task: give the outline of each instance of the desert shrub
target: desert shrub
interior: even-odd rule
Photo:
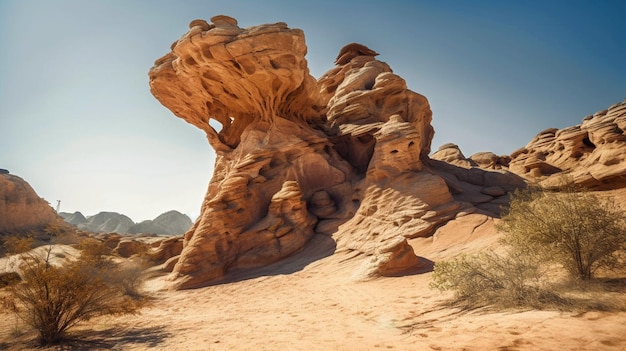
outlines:
[[[11,236],[4,240],[3,246],[7,254],[20,254],[29,251],[33,246],[34,240],[32,236],[27,237]]]
[[[557,298],[546,289],[545,272],[541,265],[530,256],[522,252],[513,252],[508,255],[499,255],[490,251],[471,256],[464,255],[448,261],[439,262],[435,264],[433,276],[430,286],[441,291],[452,290],[455,294],[455,301],[469,307],[475,307],[489,305],[505,308],[512,307],[539,307]]]
[[[599,268],[612,268],[618,261],[616,252],[626,248],[626,222],[624,212],[610,199],[601,200],[597,195],[568,186],[558,193],[549,193],[534,189],[517,191],[513,196],[510,204],[497,228],[505,233],[505,242],[517,250],[521,249],[536,254],[537,259],[547,262],[554,262],[563,266],[574,279],[589,280]]]
[[[19,307],[15,311],[25,323],[37,331],[42,344],[52,344],[61,340],[69,329],[81,322],[103,315],[134,313],[138,311],[141,306],[141,300],[135,299],[125,295],[123,289],[117,284],[112,283],[111,276],[115,276],[115,271],[109,266],[103,267],[81,257],[76,260],[66,260],[62,266],[54,266],[49,263],[50,249],[45,258],[32,254],[23,254],[22,276],[23,282],[13,286],[10,291],[14,304]]]
[[[105,245],[103,241],[93,238],[83,238],[76,246],[76,248],[81,251],[81,257],[85,260],[87,260],[95,262],[103,260],[107,257],[106,256],[111,254],[111,249]]]
[[[116,274],[112,276],[110,282],[115,285],[119,286],[125,295],[135,298],[141,298],[142,296],[141,287],[144,281],[144,270],[148,267],[148,263],[140,259],[136,259],[136,260],[119,265],[116,270]]]
[[[582,309],[622,309],[623,303],[588,303],[592,301],[609,300],[614,296],[608,291],[602,292],[598,290],[590,295],[584,291],[597,270],[614,267],[625,247],[625,218],[623,213],[611,200],[602,200],[589,192],[578,192],[569,186],[560,193],[548,193],[535,189],[520,190],[513,194],[511,204],[496,227],[505,234],[501,242],[506,246],[503,255],[487,252],[472,256],[462,256],[449,261],[435,263],[432,287],[441,290],[454,290],[456,301],[473,306],[520,307]],[[561,283],[556,280],[561,266],[579,284]]]
[[[21,278],[18,273],[14,272],[0,272],[0,289],[9,286],[13,285],[21,281]]]

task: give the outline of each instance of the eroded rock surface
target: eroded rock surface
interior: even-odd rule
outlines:
[[[309,73],[305,57],[306,49],[303,32],[280,23],[240,28],[234,18],[216,15],[211,21],[193,20],[189,32],[172,45],[172,51],[156,61],[149,74],[151,90],[154,96],[177,116],[203,130],[217,155],[214,171],[199,218],[185,235],[181,256],[168,260],[165,266],[172,267],[171,286],[177,289],[198,286],[220,279],[229,271],[265,265],[297,252],[315,235],[329,235],[336,241],[337,249],[353,250],[363,262],[362,277],[393,275],[420,268],[421,261],[406,239],[431,235],[438,225],[450,219],[480,210],[476,205],[491,204],[519,182],[501,179],[503,172],[481,170],[479,175],[471,170],[430,160],[428,156],[434,131],[430,123],[432,115],[428,101],[425,97],[408,89],[404,80],[395,74],[387,64],[376,59],[376,52],[358,43],[347,44],[340,52],[333,68],[316,81]],[[501,180],[497,189],[488,184],[490,178]]]
[[[605,189],[626,186],[626,120],[626,100],[583,119],[581,124],[559,130],[555,128],[546,130],[540,133],[524,147],[511,154],[510,170],[522,176],[528,180],[547,188],[557,187],[565,181],[569,181],[588,188]]]

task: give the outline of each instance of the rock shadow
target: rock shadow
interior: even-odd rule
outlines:
[[[314,262],[334,254],[337,245],[334,239],[330,236],[322,234],[316,234],[301,250],[291,255],[271,264],[255,268],[238,269],[228,270],[224,278],[199,287],[225,284],[252,279],[264,276],[270,276],[290,274],[300,271],[310,264]]]
[[[517,189],[526,187],[527,183],[523,178],[509,171],[503,170],[489,170],[476,167],[466,168],[451,164],[446,162],[433,159],[429,159],[427,164],[433,172],[443,178],[451,193],[454,199],[458,201],[472,204],[479,212],[495,218],[500,218],[503,208],[509,205],[510,199],[510,194]]]
[[[424,257],[418,256],[420,264],[419,266],[415,267],[405,270],[392,274],[385,275],[385,277],[402,277],[406,276],[417,275],[432,272],[434,269],[434,262]]]

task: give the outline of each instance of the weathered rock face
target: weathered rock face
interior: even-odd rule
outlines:
[[[523,148],[516,151],[511,155],[510,170],[533,182],[547,188],[557,187],[567,180],[584,187],[602,189],[620,187],[626,185],[626,112],[626,101],[614,105],[605,110],[584,118],[581,124],[560,130],[556,129],[549,129],[540,133]]]
[[[30,231],[41,231],[47,226],[52,224],[60,228],[65,228],[63,220],[58,216],[54,210],[44,199],[40,198],[29,184],[20,177],[6,173],[0,173],[0,234],[15,234],[26,233]]]
[[[457,200],[466,193],[469,176],[450,174],[450,170],[432,164],[428,157],[433,133],[429,103],[425,97],[407,89],[405,81],[393,73],[388,65],[375,59],[376,52],[360,44],[349,44],[337,55],[336,66],[317,81],[309,74],[305,58],[306,48],[302,31],[288,28],[283,22],[241,29],[231,17],[217,16],[208,23],[202,20],[191,21],[189,32],[172,45],[172,51],[156,61],[149,74],[151,90],[155,97],[176,115],[203,130],[217,154],[214,174],[202,206],[202,214],[185,236],[180,257],[169,261],[175,264],[170,278],[173,288],[189,288],[220,279],[227,271],[267,264],[297,252],[315,235],[331,235],[339,248],[352,250],[365,256],[362,276],[392,275],[420,267],[420,261],[406,238],[431,235],[438,224],[461,214],[476,211],[474,205],[502,195]],[[471,185],[471,190],[479,193],[485,186],[481,179],[480,185]],[[213,120],[222,124],[221,130],[215,130]],[[449,189],[456,186],[454,195]]]
[[[282,23],[240,29],[234,19],[224,16],[212,17],[212,25],[198,19],[190,24],[190,31],[174,44],[171,53],[158,60],[150,72],[151,89],[156,98],[180,117],[204,130],[217,155],[215,171],[202,207],[202,214],[186,235],[183,251],[172,276],[176,287],[190,287],[220,278],[227,269],[250,267],[275,261],[300,249],[313,235],[317,218],[307,210],[307,202],[319,191],[327,192],[336,209],[332,215],[343,210],[343,195],[350,186],[351,166],[336,153],[323,131],[312,128],[307,122],[323,123],[323,114],[316,82],[309,74],[305,58],[306,48],[302,31],[288,28]],[[211,118],[223,124],[219,133],[209,123]]]

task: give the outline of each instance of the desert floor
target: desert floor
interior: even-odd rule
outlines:
[[[361,281],[355,275],[363,261],[349,252],[336,250],[333,240],[320,236],[307,249],[288,259],[257,271],[236,274],[227,282],[194,290],[172,291],[165,290],[165,276],[157,276],[147,281],[146,288],[153,296],[153,303],[136,316],[104,317],[84,323],[71,334],[76,339],[53,350],[356,350],[626,350],[626,312],[599,312],[519,311],[491,312],[487,310],[462,311],[445,305],[449,295],[428,288],[432,273],[416,273],[403,276]],[[411,240],[417,254],[433,261],[464,251],[477,251],[495,244],[493,221],[482,215],[469,215],[446,226],[433,238]],[[0,349],[21,350],[34,348],[34,334],[26,333],[16,337],[14,317],[8,314],[0,316]]]

